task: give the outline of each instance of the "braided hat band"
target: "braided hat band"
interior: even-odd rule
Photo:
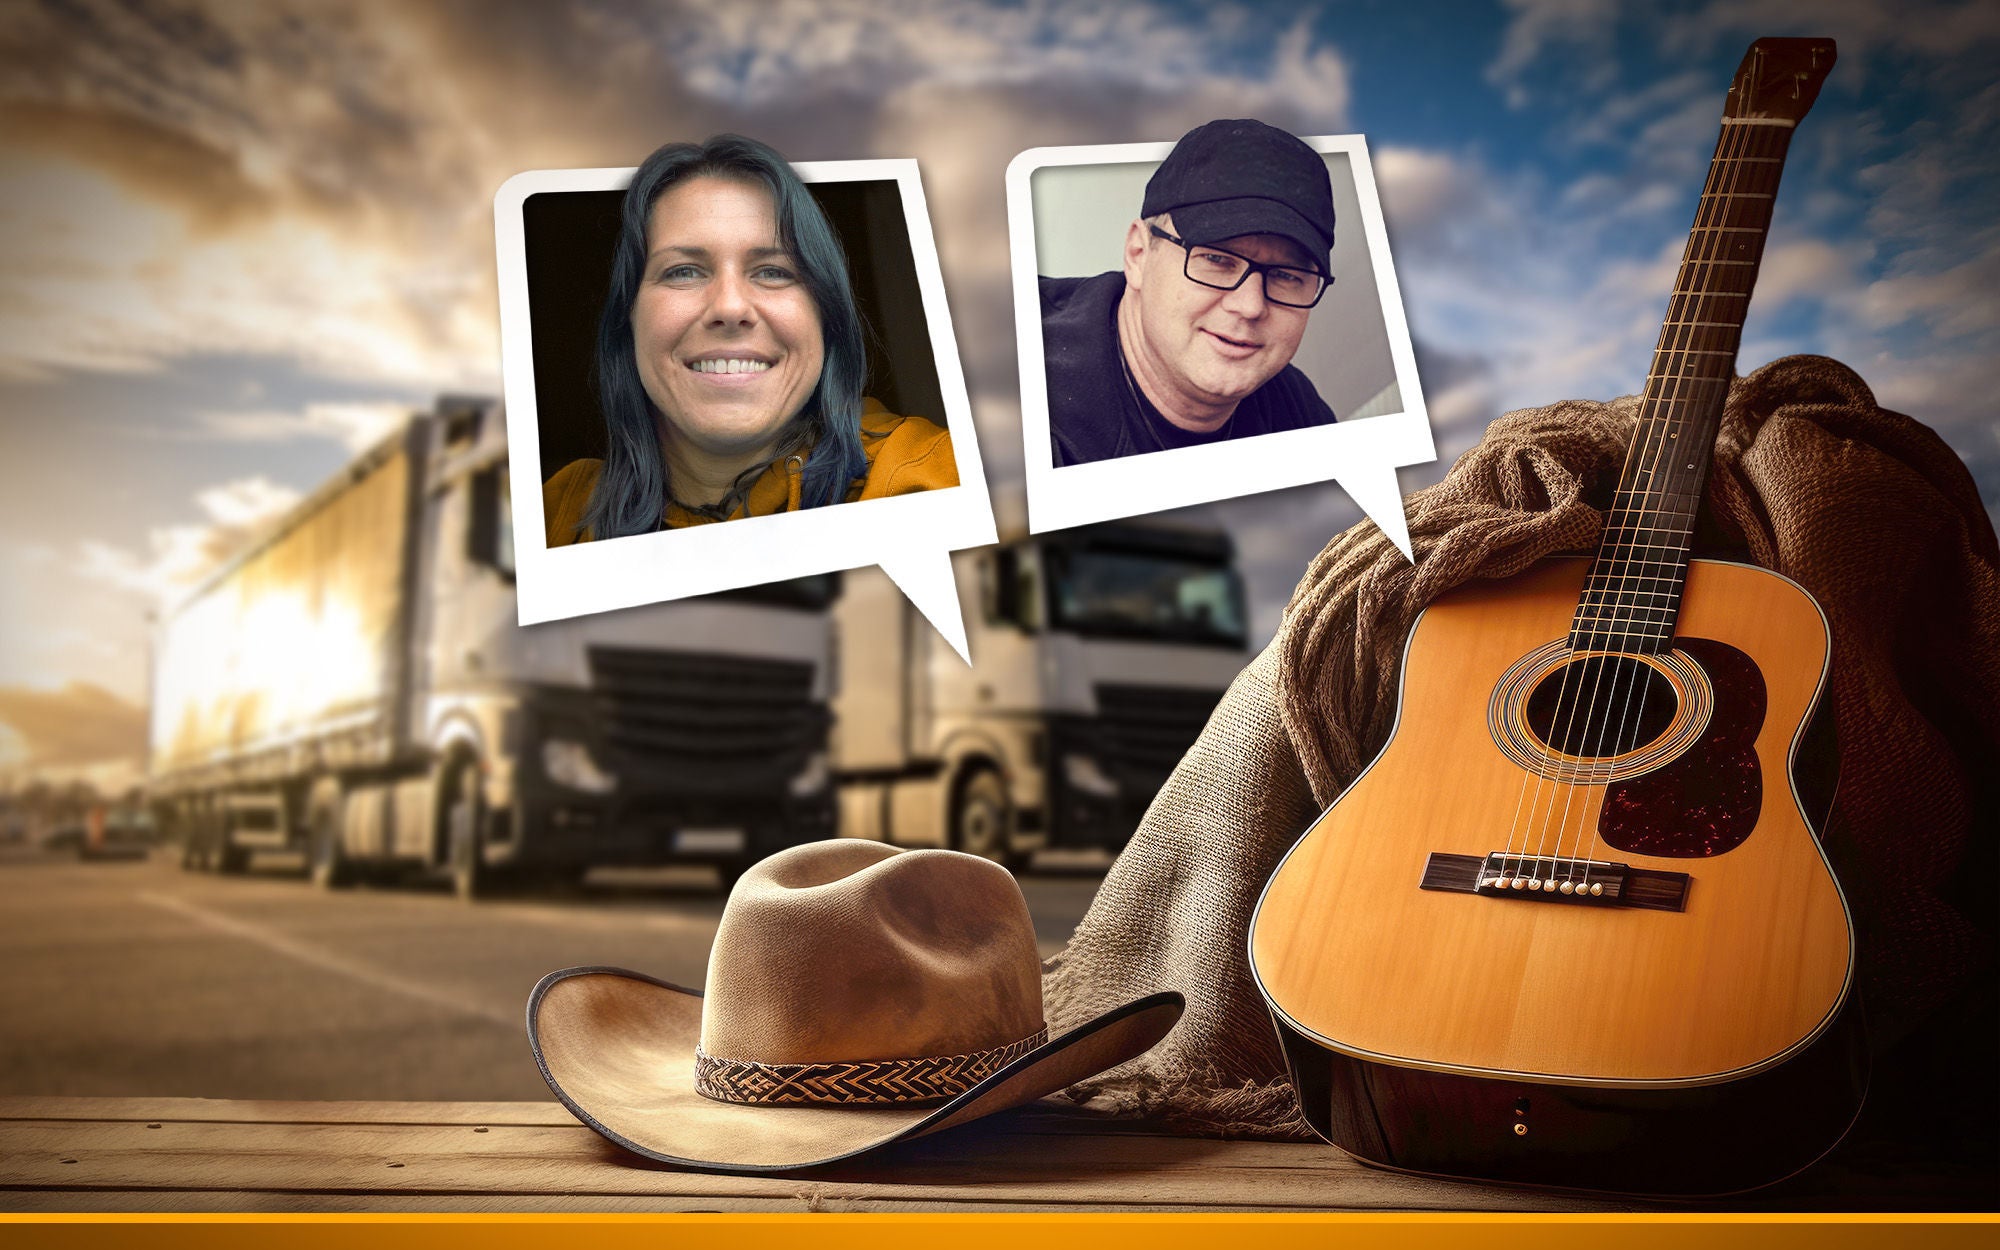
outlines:
[[[953,1098],[1011,1062],[1048,1042],[1046,1025],[1032,1035],[1005,1045],[958,1056],[824,1063],[774,1064],[716,1058],[695,1049],[695,1086],[697,1093],[716,1101],[743,1104],[912,1104]]]

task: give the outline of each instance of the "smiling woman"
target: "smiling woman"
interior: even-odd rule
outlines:
[[[863,332],[839,241],[817,203],[782,157],[756,141],[724,134],[701,144],[670,144],[658,150],[639,168],[627,192],[597,339],[598,391],[607,437],[605,458],[572,461],[544,485],[546,540],[552,546],[902,494],[958,483],[948,432],[924,418],[895,416],[861,394],[867,371]]]

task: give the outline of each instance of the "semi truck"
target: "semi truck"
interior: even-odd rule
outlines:
[[[842,834],[914,846],[947,846],[1021,868],[1042,848],[1121,848],[1168,775],[1198,735],[1227,685],[1248,661],[1244,597],[1230,539],[1223,532],[1121,522],[1049,534],[956,554],[954,561],[974,664],[966,667],[878,569],[849,573],[835,608],[834,760]]]
[[[312,882],[332,888],[364,874],[420,868],[448,874],[460,895],[471,898],[512,877],[576,878],[595,865],[711,863],[727,882],[753,860],[785,845],[833,835],[835,812],[827,750],[830,577],[523,627],[516,620],[504,420],[495,401],[447,397],[372,448],[265,530],[160,619],[155,639],[148,798],[160,829],[182,843],[185,867],[235,873],[260,849],[302,853]]]

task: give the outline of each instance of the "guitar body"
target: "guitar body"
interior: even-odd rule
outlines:
[[[1856,951],[1846,906],[1812,826],[1830,807],[1829,740],[1809,732],[1826,673],[1829,639],[1819,608],[1789,580],[1747,565],[1690,561],[1671,651],[1594,669],[1564,649],[1589,562],[1556,559],[1508,581],[1465,586],[1422,613],[1406,645],[1397,723],[1382,753],[1288,853],[1262,895],[1249,932],[1252,969],[1272,1012],[1310,1124],[1363,1160],[1404,1170],[1626,1192],[1726,1193],[1772,1182],[1805,1166],[1839,1140],[1859,1108],[1866,1077],[1850,1002]],[[1597,707],[1605,720],[1634,727],[1624,743],[1581,732]]]

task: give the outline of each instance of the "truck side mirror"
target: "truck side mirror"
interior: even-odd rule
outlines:
[[[991,566],[981,560],[982,598],[985,602],[989,619],[1010,623],[1019,623],[1017,557],[1013,549],[1002,549],[995,552]]]
[[[993,563],[993,557],[989,555],[980,555],[973,560],[976,582],[977,600],[982,618],[990,625],[998,620]]]
[[[507,488],[507,473],[504,466],[493,466],[473,474],[469,484],[467,539],[466,555],[470,561],[493,568],[504,577],[511,579],[514,575],[510,500]]]

